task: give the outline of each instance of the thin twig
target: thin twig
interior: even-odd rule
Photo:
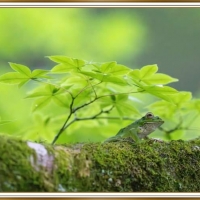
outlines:
[[[125,120],[134,121],[135,119],[127,117],[121,117],[123,118],[117,117],[98,117],[95,119],[106,119],[110,120],[108,119],[115,120]]]
[[[91,104],[97,100],[101,98],[102,98],[115,95],[127,94],[127,95],[131,93],[139,93],[137,92],[128,92],[124,93],[114,93],[100,96],[95,98],[89,102],[82,105],[78,107],[74,108],[73,112],[74,110],[74,112],[86,106]]]
[[[80,118],[75,118],[76,121],[86,120],[90,120],[95,119],[100,115],[104,113],[108,113],[107,114],[115,107],[113,105],[110,109],[106,110],[102,110],[98,113],[90,117]]]
[[[86,90],[91,87],[91,86],[92,85],[92,88],[93,87],[100,84],[101,83],[103,83],[101,81],[93,85],[92,84],[90,83],[91,84],[90,86],[88,86],[89,84],[82,89],[75,95],[75,98],[77,98],[80,94]]]
[[[75,116],[74,120],[68,123],[68,122],[73,114],[77,114],[76,113],[76,111],[86,106],[91,104],[97,100],[101,98],[102,98],[115,95],[120,95],[134,93],[139,93],[137,92],[131,92],[119,93],[115,93],[104,95],[98,97],[95,90],[94,91],[94,86],[95,86],[101,83],[102,82],[96,83],[98,84],[92,85],[91,82],[89,87],[87,86],[83,89],[75,96],[74,96],[67,90],[66,90],[70,95],[72,99],[70,106],[70,111],[68,116],[63,125],[59,131],[54,138],[52,142],[52,145],[55,144],[55,143],[63,131],[73,123],[76,121],[84,120],[95,119],[100,115],[103,113],[108,113],[115,107],[113,106],[112,105],[111,109],[104,111],[103,110],[98,113],[95,115],[91,117],[85,118],[77,118],[76,115]],[[74,102],[76,98],[79,95],[84,91],[91,87],[95,95],[95,98],[89,102],[82,105],[78,107],[74,108],[73,109]],[[54,84],[50,83],[48,83],[44,82],[44,83],[53,85],[55,86]],[[37,80],[37,81],[41,82],[38,80]]]
[[[70,112],[70,114],[69,114],[67,119],[60,130],[59,131],[57,135],[55,137],[52,143],[52,145],[55,144],[55,143],[63,131],[76,121],[94,119],[103,113],[109,113],[114,107],[113,105],[110,109],[106,110],[101,110],[100,112],[93,116],[86,118],[79,118],[75,117],[72,121],[67,124],[67,122],[68,122],[70,118],[73,113],[74,112]],[[71,106],[73,106],[73,102],[72,100]]]
[[[70,125],[66,123],[70,120],[70,119],[73,113],[73,109],[74,99],[73,97],[70,105],[70,111],[68,116],[62,127],[59,131],[54,138],[52,142],[52,145],[55,143],[61,134],[61,133]],[[71,122],[70,123],[71,125]]]

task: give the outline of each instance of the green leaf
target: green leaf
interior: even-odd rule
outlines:
[[[113,62],[103,63],[100,68],[101,72],[106,73],[107,73],[115,67],[117,63],[115,61]]]
[[[147,85],[151,85],[168,84],[169,83],[178,81],[179,80],[171,77],[171,76],[164,74],[160,73],[156,73],[158,69],[157,65],[149,65],[142,68],[140,69],[142,70],[135,69],[137,70],[133,70],[128,74],[127,78],[128,76],[127,82],[131,85],[136,84],[139,86]]]
[[[47,57],[49,58],[53,61],[57,63],[61,63],[69,65],[76,67],[79,67],[84,65],[85,63],[85,61],[78,59],[72,58],[65,56],[51,56]]]
[[[140,70],[139,69],[135,69],[131,71],[128,73],[128,76],[132,78],[134,80],[138,80],[136,81],[140,80],[141,76],[140,75]]]
[[[120,105],[117,105],[115,106],[117,111],[122,119],[123,115],[124,117],[123,107],[122,109]]]
[[[17,72],[9,72],[7,73],[6,73],[0,76],[0,82],[8,84],[18,84],[22,82],[30,80],[31,79],[26,77],[28,76],[19,73]]]
[[[12,69],[16,71],[16,72],[20,72],[19,73],[24,75],[28,77],[32,76],[31,75],[31,70],[27,67],[23,65],[14,63],[9,63]]]
[[[72,70],[76,70],[77,72],[78,68],[84,67],[83,66],[85,65],[85,61],[77,59],[70,58],[65,56],[50,56],[49,58],[55,62],[60,64],[58,65],[53,68],[52,68],[51,72],[61,73],[65,73],[70,71]]]
[[[112,76],[107,74],[96,73],[92,72],[81,71],[80,73],[84,74],[88,76],[96,79],[102,82],[109,82],[114,83],[120,85],[127,85],[127,84],[123,77]]]
[[[80,73],[88,76],[96,79],[102,81],[102,79],[106,76],[110,76],[108,75],[103,75],[102,73],[98,73],[85,71],[81,71]]]
[[[159,113],[163,114],[161,115],[164,116],[166,118],[172,118],[172,117],[178,108],[176,105],[170,102],[163,100],[155,102],[148,106],[147,107],[154,112]]]
[[[70,77],[66,79],[67,80],[60,85],[63,86],[73,86],[73,88],[78,88],[82,87],[83,88],[88,85],[88,83],[84,77],[82,74],[82,76],[78,75],[74,75]]]
[[[56,85],[49,84],[45,86],[45,90],[51,95],[52,95],[56,93],[60,90],[60,87],[54,86]]]
[[[116,99],[116,102],[125,102],[128,98],[128,94],[118,94],[120,95],[115,95]]]
[[[41,77],[49,72],[49,70],[36,69],[32,71],[32,73],[31,77],[33,78],[37,77]]]
[[[46,106],[50,103],[51,99],[51,97],[47,96],[48,97],[43,97],[36,100],[35,101],[33,106],[32,111],[35,111],[42,108]]]
[[[173,97],[170,96],[179,92],[175,89],[168,86],[158,87],[160,86],[143,86],[143,89],[147,92],[151,94],[167,101],[172,102],[173,102],[172,99]]]
[[[52,96],[58,95],[64,93],[65,93],[67,92],[63,89],[59,87],[57,87],[53,85],[49,84],[50,85],[47,85],[37,88],[26,96],[25,98],[35,98],[44,96],[48,97],[47,96],[51,97]]]
[[[144,89],[149,92],[160,92],[164,94],[170,95],[175,94],[179,93],[178,92],[177,90],[171,87],[167,86],[143,86],[143,90]]]
[[[188,102],[187,103],[187,108],[191,109],[189,110],[194,110],[199,112],[200,114],[200,99],[194,99]]]
[[[133,103],[129,101],[122,102],[121,100],[121,102],[117,102],[117,107],[120,107],[121,108],[123,113],[128,115],[131,114],[131,115],[135,114],[140,115],[140,113],[134,105],[133,107]]]
[[[125,80],[121,77],[107,76],[106,75],[103,79],[103,82],[107,82],[114,83],[120,85],[121,85],[124,86],[122,85],[126,86],[127,84]]]
[[[180,105],[191,100],[192,96],[191,92],[180,92],[172,96],[172,100],[174,104],[179,105]]]
[[[66,107],[69,108],[69,103],[70,105],[69,101],[69,99],[70,101],[69,96],[63,95],[55,95],[57,96],[53,96],[52,100],[58,105],[62,107]]]
[[[43,86],[39,87],[34,90],[27,95],[26,96],[25,98],[32,98],[46,96],[52,96],[52,90],[50,89],[46,86]]]
[[[150,85],[151,84],[157,85],[160,84],[167,84],[172,82],[176,82],[179,80],[174,78],[173,78],[170,76],[165,74],[159,73],[152,75],[151,77],[145,78],[142,79],[143,82]]]
[[[74,67],[70,66],[67,66],[63,64],[58,64],[60,65],[56,65],[56,66],[52,68],[51,72],[56,73],[67,73],[72,70],[74,70]]]
[[[49,92],[45,91],[46,92],[42,91],[37,91],[33,92],[25,97],[26,98],[34,98],[44,96],[51,96],[51,94]]]
[[[136,70],[133,70],[127,74],[126,79],[125,79],[127,83],[131,86],[135,86],[142,87],[144,84],[141,82],[140,77],[140,71],[138,69],[134,69]]]
[[[125,66],[117,64],[116,62],[108,62],[110,63],[105,63],[101,65],[100,69],[103,74],[111,74],[112,76],[116,76],[123,75],[127,74],[131,69]]]
[[[128,76],[132,78],[132,80],[136,81],[138,84],[138,81],[140,81],[146,78],[150,77],[157,72],[158,68],[157,65],[147,65],[149,66],[145,66],[140,69],[142,70],[136,69],[135,69],[128,73]]]
[[[150,77],[158,71],[158,69],[157,65],[149,65],[142,67],[140,71],[140,79],[142,80],[148,77]]]

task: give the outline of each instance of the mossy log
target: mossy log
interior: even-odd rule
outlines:
[[[179,140],[180,141],[163,142],[148,139],[138,144],[123,141],[103,144],[99,143],[92,143],[68,145],[56,145],[40,144],[32,142],[19,140],[4,136],[0,136],[0,191],[7,192],[7,191],[36,192],[54,192],[58,191],[69,192],[200,192],[200,139],[186,142]]]

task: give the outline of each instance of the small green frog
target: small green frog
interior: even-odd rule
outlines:
[[[132,138],[135,142],[139,142],[141,139],[146,138],[147,138],[148,135],[154,131],[164,123],[164,122],[160,117],[152,115],[154,114],[150,112],[148,112],[145,116],[124,128],[120,129],[118,133],[115,136],[111,137],[104,141],[105,142],[114,142],[125,139],[126,138]]]

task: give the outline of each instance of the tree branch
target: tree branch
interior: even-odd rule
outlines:
[[[98,113],[93,116],[89,117],[81,118],[75,118],[76,121],[87,120],[91,120],[95,119],[100,115],[104,113],[108,113],[107,114],[115,107],[113,105],[110,109],[106,110],[102,110]]]
[[[75,99],[72,95],[72,100],[70,106],[70,111],[68,116],[62,127],[59,131],[54,138],[52,142],[52,145],[55,143],[63,131],[71,124],[72,124],[71,121],[68,125],[67,123],[70,119],[73,113],[73,109],[74,99]]]
[[[80,109],[86,106],[91,104],[97,100],[101,98],[102,98],[115,95],[122,95],[126,94],[127,95],[133,93],[139,93],[135,91],[134,92],[130,92],[120,93],[115,93],[104,95],[97,97],[96,97],[92,100],[89,102],[75,108],[74,109],[73,111],[75,112]]]

